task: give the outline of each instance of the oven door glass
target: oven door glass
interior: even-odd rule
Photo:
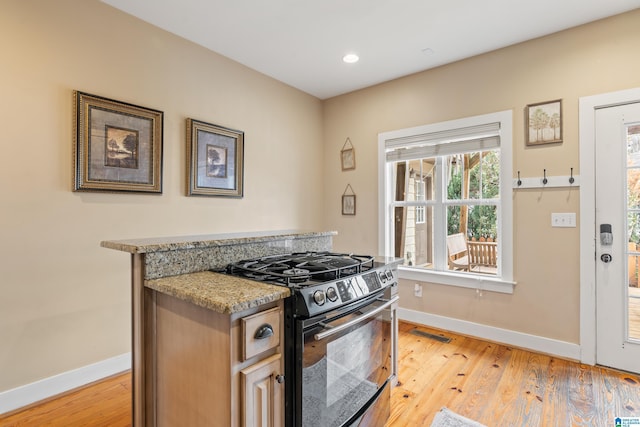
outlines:
[[[390,310],[380,308],[389,304],[379,300],[375,300],[364,307],[345,315],[313,322],[304,330],[304,343],[302,359],[302,380],[301,425],[305,427],[323,427],[342,426],[374,401],[379,390],[385,386],[390,374],[392,321]]]

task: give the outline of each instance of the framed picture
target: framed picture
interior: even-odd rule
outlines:
[[[342,171],[349,170],[355,169],[355,153],[353,148],[349,148],[341,151]]]
[[[355,215],[356,213],[356,198],[355,194],[350,194],[352,195],[343,195],[342,198],[342,215]]]
[[[537,145],[562,142],[562,100],[551,101],[527,105],[526,110],[526,145]]]
[[[74,140],[74,191],[92,191],[162,193],[163,112],[93,95],[74,90],[75,125]]]
[[[243,173],[244,133],[239,131],[192,119],[187,119],[187,175],[187,195],[212,196],[243,197]]]
[[[348,136],[342,148],[341,153],[341,163],[342,171],[355,169],[355,150]]]

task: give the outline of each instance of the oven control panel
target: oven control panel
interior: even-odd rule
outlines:
[[[298,289],[306,306],[306,310],[310,316],[334,309],[351,302],[366,296],[395,283],[396,279],[396,273],[392,268],[382,267],[356,275],[347,277],[334,281],[315,285],[307,288]]]

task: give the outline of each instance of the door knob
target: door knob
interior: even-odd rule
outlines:
[[[611,254],[605,254],[607,253],[603,254],[602,254],[600,258],[604,263],[608,263],[612,261],[612,257]]]

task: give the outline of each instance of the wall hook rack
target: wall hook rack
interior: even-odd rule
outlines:
[[[548,176],[546,168],[545,168],[541,177],[522,178],[520,171],[517,171],[517,178],[513,180],[512,189],[544,188],[577,187],[580,187],[579,176],[573,174],[573,168],[570,169],[570,176]]]

